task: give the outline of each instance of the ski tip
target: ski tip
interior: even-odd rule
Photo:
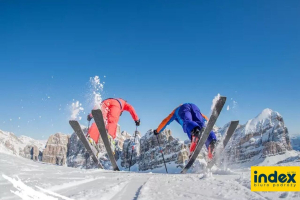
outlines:
[[[224,104],[225,105],[227,97],[223,96],[219,97],[219,99],[217,101],[216,105],[215,106],[223,108]]]
[[[69,123],[72,127],[72,124],[79,124],[77,120],[69,120]]]
[[[239,120],[235,121],[231,121],[230,127],[231,126],[236,128],[239,124]]]
[[[98,112],[102,110],[100,109],[96,109],[92,110],[92,112]]]
[[[95,114],[100,112],[101,113],[102,113],[101,109],[94,109],[96,110],[92,110],[92,115],[96,115]]]
[[[220,100],[225,101],[226,101],[227,97],[225,96],[220,96]]]

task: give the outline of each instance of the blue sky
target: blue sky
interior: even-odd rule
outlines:
[[[142,122],[140,129],[142,133],[157,126],[175,107],[184,102],[192,102],[198,105],[204,114],[209,114],[212,100],[218,93],[228,97],[229,111],[224,109],[216,125],[221,126],[231,120],[239,119],[243,123],[259,114],[265,108],[270,108],[279,112],[284,118],[291,134],[300,133],[300,94],[299,90],[300,54],[300,1],[240,1],[164,1],[158,0],[142,1],[61,1],[0,1],[0,89],[1,93],[0,104],[0,129],[13,132],[18,135],[26,135],[39,139],[46,139],[55,132],[72,133],[68,121],[70,117],[68,106],[74,98],[82,103],[86,112],[91,109],[86,100],[89,78],[97,75],[105,82],[103,97],[123,97],[134,106]],[[123,130],[134,132],[135,126],[129,114],[124,113],[119,122]],[[174,122],[170,127],[173,131],[176,137],[186,138],[179,125]],[[82,119],[81,124],[87,125],[86,121]],[[233,109],[233,101],[238,102]]]

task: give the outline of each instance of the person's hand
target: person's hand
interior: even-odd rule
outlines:
[[[140,120],[141,119],[135,121],[136,126],[140,126]]]
[[[158,135],[159,134],[156,129],[153,131],[154,135]]]
[[[91,121],[93,117],[92,117],[90,113],[87,117],[87,120],[90,121]]]

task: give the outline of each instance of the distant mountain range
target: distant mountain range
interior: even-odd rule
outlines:
[[[228,144],[220,160],[219,164],[225,164],[228,166],[243,166],[255,165],[264,163],[266,158],[272,158],[273,162],[268,164],[273,164],[296,155],[292,149],[300,151],[300,135],[290,137],[288,130],[281,115],[277,112],[265,108],[258,116],[248,121],[245,125],[239,125]],[[13,133],[0,131],[0,152],[5,153],[12,154],[39,161],[72,167],[78,167],[91,168],[95,167],[92,159],[86,159],[86,150],[75,134],[69,135],[58,133],[50,136],[48,141],[40,140],[36,140],[26,136],[16,137]],[[133,152],[132,161],[133,169],[145,171],[163,170],[163,162],[156,138],[151,130],[142,136],[139,132],[135,142],[133,142],[133,137],[125,131],[121,132],[118,125],[117,134],[117,143],[118,149],[116,157],[121,168],[125,169],[129,168],[131,152]],[[183,166],[184,162],[188,159],[190,141],[182,141],[172,136],[171,130],[165,130],[159,137],[161,147],[165,155],[166,162],[176,170]],[[102,144],[99,159],[106,168],[110,168],[110,163],[106,155],[106,150]],[[229,123],[221,128],[215,127],[213,128],[221,142],[228,127]],[[197,158],[205,160],[207,152],[204,147]],[[135,146],[134,151],[131,151],[133,143]],[[85,127],[83,131],[87,131]]]

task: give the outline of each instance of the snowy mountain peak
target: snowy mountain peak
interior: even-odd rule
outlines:
[[[279,113],[268,108],[266,108],[257,116],[255,118],[250,120],[246,123],[245,128],[244,134],[247,135],[253,133],[258,130],[259,127],[272,126],[276,125],[276,123],[284,122],[283,121],[281,116]]]
[[[272,116],[278,116],[282,117],[281,116],[278,112],[271,110],[273,109],[267,108],[263,110],[256,118],[262,119],[271,117]]]
[[[273,110],[269,108],[265,108],[259,115],[270,115],[273,111]]]
[[[244,125],[240,125],[236,130],[227,146],[227,154],[228,160],[231,164],[236,163],[243,163],[252,161],[261,162],[267,157],[277,155],[282,155],[292,150],[288,130],[285,126],[284,121],[282,117],[279,113],[267,108],[262,111],[259,115],[254,118],[250,120]]]

